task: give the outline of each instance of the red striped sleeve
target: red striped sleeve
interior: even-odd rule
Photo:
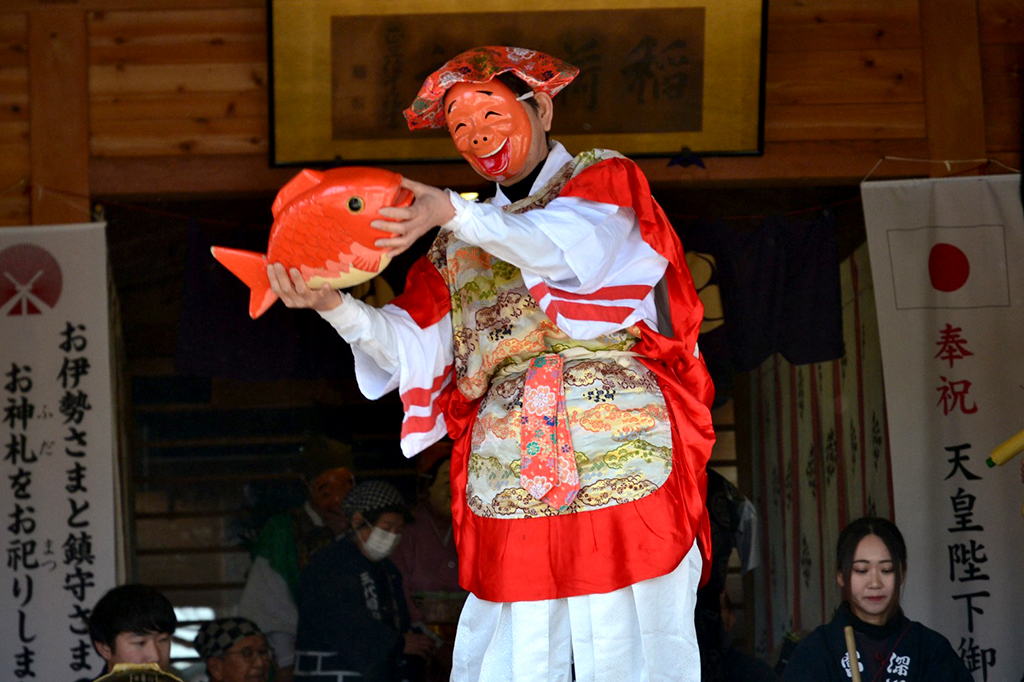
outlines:
[[[632,306],[617,306],[595,303],[580,303],[567,300],[560,300],[554,292],[559,290],[551,289],[542,283],[529,288],[531,294],[540,304],[546,315],[554,320],[559,314],[566,319],[575,320],[614,323],[622,323],[631,314],[642,299],[624,298],[635,302]],[[593,295],[580,296],[578,300],[586,300]],[[649,291],[651,287],[645,287]]]
[[[619,285],[600,288],[593,292],[584,294],[571,292],[553,287],[546,287],[553,296],[561,299],[574,300],[605,300],[609,301],[622,300],[629,300],[642,301],[653,288],[648,285]]]
[[[421,416],[407,417],[403,420],[400,437],[403,439],[411,435],[430,432],[434,427],[441,412],[441,408],[436,402],[429,416]]]
[[[402,440],[408,436],[423,433],[427,433],[433,430],[442,411],[442,401],[438,399],[442,392],[451,387],[449,380],[454,374],[454,364],[450,364],[436,377],[429,388],[412,388],[401,395],[405,416],[402,423],[401,432]],[[410,409],[430,407],[430,414],[422,414],[410,415]]]
[[[453,371],[454,364],[449,364],[442,372],[439,376],[435,377],[433,384],[429,388],[423,387],[412,388],[401,395],[401,399],[405,410],[407,411],[415,407],[422,407],[430,404],[435,393],[442,387]]]

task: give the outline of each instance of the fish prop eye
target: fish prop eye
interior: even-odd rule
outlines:
[[[349,211],[353,213],[360,213],[363,209],[365,205],[363,199],[356,196],[352,196],[348,201],[347,206]]]

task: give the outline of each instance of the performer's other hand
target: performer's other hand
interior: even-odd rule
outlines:
[[[410,631],[404,634],[405,642],[403,653],[410,655],[420,656],[426,658],[435,649],[435,644],[433,640],[426,635]]]
[[[331,310],[342,304],[343,300],[340,293],[326,285],[317,290],[310,289],[303,280],[300,272],[297,268],[293,268],[289,271],[280,263],[268,264],[267,271],[271,289],[288,308],[308,308],[320,311]]]
[[[445,224],[454,217],[455,211],[446,191],[402,177],[402,186],[412,191],[415,196],[415,201],[411,206],[404,208],[386,207],[380,209],[380,215],[391,220],[374,220],[370,227],[394,233],[395,237],[376,240],[375,246],[391,248],[388,254],[392,258],[405,251],[420,237],[434,227]]]

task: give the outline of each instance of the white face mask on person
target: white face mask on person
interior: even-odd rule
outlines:
[[[378,561],[389,556],[394,550],[401,537],[399,533],[393,533],[378,527],[372,527],[371,533],[364,542],[358,534],[356,534],[367,556],[373,561]]]

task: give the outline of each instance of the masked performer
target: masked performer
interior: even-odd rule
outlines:
[[[472,593],[460,617],[452,680],[570,680],[572,665],[577,680],[698,680],[700,665],[694,630],[694,596],[709,549],[705,467],[714,440],[709,409],[713,388],[696,343],[702,312],[677,237],[637,166],[616,152],[594,149],[572,157],[561,144],[547,140],[553,115],[552,98],[576,76],[577,68],[534,50],[483,46],[458,55],[429,77],[405,115],[411,128],[447,127],[458,150],[478,174],[497,183],[496,197],[488,203],[467,202],[456,194],[404,179],[417,198],[410,208],[381,210],[389,220],[372,224],[396,234],[377,243],[399,253],[437,224],[442,227],[427,255],[412,266],[403,296],[378,311],[331,290],[309,290],[298,272],[276,264],[268,268],[274,290],[289,307],[313,307],[352,345],[360,389],[371,399],[398,388],[405,407],[401,447],[410,456],[449,433],[455,442],[451,463],[453,519],[462,586]]]

